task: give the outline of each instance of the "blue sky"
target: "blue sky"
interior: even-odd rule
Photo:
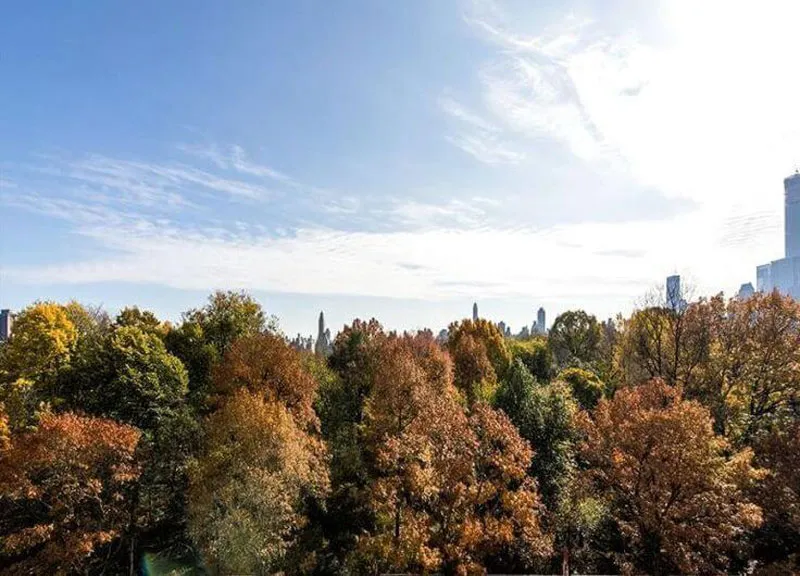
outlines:
[[[800,82],[794,73],[796,7],[791,3],[494,2],[489,0],[232,2],[30,2],[5,5],[0,23],[0,198],[0,306],[17,309],[36,299],[77,299],[115,309],[133,302],[174,320],[217,287],[251,290],[289,333],[311,333],[321,308],[335,330],[354,317],[375,316],[392,328],[440,327],[469,313],[476,299],[483,315],[520,329],[542,304],[550,314],[580,306],[602,317],[625,311],[668,273],[682,272],[704,293],[731,291],[754,277],[754,265],[782,256],[781,180],[800,163]]]

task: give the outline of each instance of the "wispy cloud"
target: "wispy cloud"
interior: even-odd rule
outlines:
[[[444,204],[436,204],[413,201],[396,201],[389,213],[393,218],[407,227],[415,228],[424,227],[471,227],[479,225],[485,222],[486,211],[474,203],[457,200],[452,200]]]
[[[178,150],[195,157],[211,161],[217,168],[235,171],[239,173],[273,180],[284,184],[295,185],[299,184],[293,178],[282,172],[271,167],[251,161],[242,147],[237,145],[228,146],[227,151],[215,144],[184,144],[175,146]]]
[[[221,222],[219,226],[183,223],[167,218],[146,217],[100,205],[38,197],[22,198],[18,204],[72,223],[75,232],[95,240],[105,255],[52,265],[7,267],[5,271],[15,282],[38,284],[79,284],[107,282],[160,285],[180,289],[205,290],[222,287],[304,294],[335,294],[435,300],[466,297],[527,298],[547,295],[563,299],[603,294],[629,301],[673,264],[674,253],[692,254],[692,262],[714,277],[738,283],[732,264],[741,257],[736,250],[717,245],[720,230],[708,228],[702,237],[675,237],[667,247],[661,240],[672,231],[672,222],[568,225],[541,230],[464,225],[464,217],[473,225],[481,220],[480,210],[457,203],[437,207],[420,204],[399,204],[394,209],[414,223],[407,230],[364,232],[337,230],[318,225],[290,230],[265,229],[240,221]],[[643,256],[635,268],[630,265],[630,245],[633,240]],[[692,229],[698,228],[697,216],[685,215],[680,225]],[[451,223],[422,227],[421,222],[443,222]]]

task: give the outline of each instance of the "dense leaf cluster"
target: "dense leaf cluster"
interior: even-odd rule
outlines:
[[[777,294],[758,294],[747,300],[704,299],[677,310],[655,303],[603,324],[580,309],[559,315],[548,335],[512,340],[483,318],[453,323],[443,344],[428,331],[399,334],[385,330],[376,320],[354,322],[339,333],[327,358],[293,348],[257,302],[246,293],[218,292],[201,308],[188,311],[177,326],[160,320],[152,312],[128,307],[112,320],[103,311],[78,304],[35,303],[20,313],[11,339],[0,347],[0,573],[125,574],[155,569],[174,574],[588,573],[792,574],[800,569],[800,305]]]

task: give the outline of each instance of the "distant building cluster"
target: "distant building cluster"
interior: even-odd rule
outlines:
[[[530,327],[524,325],[518,334],[513,335],[510,327],[503,321],[497,322],[497,328],[505,337],[509,338],[526,339],[536,335],[544,335],[547,333],[546,320],[546,313],[544,308],[540,307],[537,312],[536,319]],[[478,305],[474,302],[472,310],[472,318],[474,322],[479,318]],[[442,330],[437,339],[441,342],[446,342],[447,338],[447,330]]]
[[[785,199],[784,204],[785,232],[785,257],[759,266],[756,271],[757,281],[757,291],[762,292],[769,292],[776,290],[800,301],[800,173],[796,173],[784,180]]]
[[[315,355],[322,357],[326,357],[332,353],[333,348],[332,343],[332,339],[330,331],[326,326],[323,312],[320,312],[318,323],[318,332],[316,340],[311,335],[305,336],[299,334],[289,342],[290,346],[298,351],[311,352],[313,351]]]

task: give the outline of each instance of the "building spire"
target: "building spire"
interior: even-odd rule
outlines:
[[[327,356],[330,352],[332,348],[330,332],[325,326],[324,314],[321,310],[319,317],[318,324],[318,333],[314,349],[316,356]]]

